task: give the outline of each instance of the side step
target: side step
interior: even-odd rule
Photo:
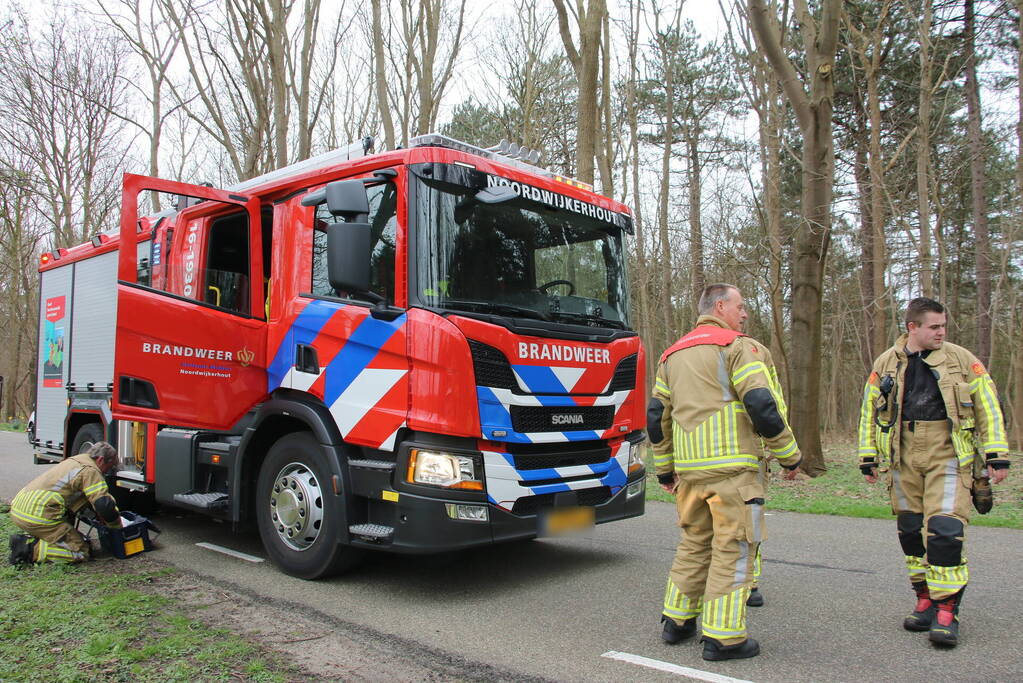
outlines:
[[[227,512],[230,501],[228,494],[220,492],[213,492],[211,493],[200,493],[174,494],[173,499],[173,504],[183,507],[201,511],[207,513],[217,514]]]
[[[389,543],[392,539],[394,531],[393,527],[377,524],[365,523],[348,526],[351,535],[363,541],[380,544],[383,543]]]
[[[64,458],[62,454],[57,454],[37,451],[33,453],[34,459],[34,464],[48,464],[61,462]]]

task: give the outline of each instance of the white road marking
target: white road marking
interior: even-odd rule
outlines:
[[[744,680],[682,666],[628,653],[613,651],[607,651],[602,657],[613,659],[690,678],[696,680],[712,683],[752,683],[752,682]]]
[[[205,542],[200,542],[195,544],[196,546],[214,551],[253,563],[260,563],[264,561],[264,559],[233,550],[217,545]]]

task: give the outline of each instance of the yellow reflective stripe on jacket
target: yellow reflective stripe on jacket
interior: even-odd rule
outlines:
[[[976,378],[970,382],[970,388],[975,404],[980,429],[978,434],[983,440],[978,445],[983,453],[1008,452],[1008,445],[1003,416],[998,402],[994,385],[989,375],[985,374]]]
[[[787,425],[788,410],[775,366],[771,366],[768,370],[768,381],[769,387],[777,405],[779,411]]]
[[[654,453],[654,464],[656,469],[667,468],[671,464],[672,460],[672,453]]]
[[[671,397],[671,391],[667,384],[661,377],[657,377],[655,383],[655,395],[658,391],[665,396]]]
[[[84,489],[83,493],[88,498],[101,493],[106,493],[108,489],[106,482],[102,480]]]
[[[10,513],[12,517],[27,523],[54,526],[62,522],[64,510],[63,498],[58,493],[46,490],[28,491],[23,490],[18,493],[12,503]],[[60,502],[60,514],[57,519],[52,519],[44,515],[47,505],[54,500]]]
[[[858,432],[858,454],[860,458],[877,457],[876,437],[874,420],[874,405],[876,400],[880,395],[880,390],[868,381],[865,385],[863,397],[861,404]]]
[[[769,448],[768,450],[779,459],[783,459],[788,457],[795,453],[798,449],[796,441],[793,438],[788,444],[780,448]]]
[[[954,450],[960,465],[964,466],[973,462],[975,454],[975,442],[973,436],[968,431],[961,429],[954,429],[951,434]]]
[[[727,404],[720,410],[712,414],[692,431],[685,431],[677,422],[672,424],[673,433],[674,463],[676,470],[696,470],[732,467],[739,465],[746,465],[754,469],[758,467],[757,457],[742,452],[736,420],[737,414],[745,412],[741,403],[734,401]]]
[[[770,378],[765,364],[759,360],[743,365],[732,373],[731,378],[733,385],[737,385],[744,380],[759,372],[763,372],[768,380],[768,384],[770,384]]]

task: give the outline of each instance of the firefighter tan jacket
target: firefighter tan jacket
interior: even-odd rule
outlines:
[[[756,470],[765,448],[786,467],[795,467],[802,457],[787,420],[787,409],[769,351],[750,337],[729,335],[727,325],[715,317],[706,315],[698,319],[696,328],[668,351],[658,367],[648,420],[657,473],[663,475],[673,471],[688,479],[703,479],[702,473],[718,476],[744,470]],[[687,347],[686,339],[717,337],[721,341],[699,342]],[[696,334],[702,327],[711,334]]]
[[[988,463],[1007,464],[1008,446],[1004,423],[994,383],[984,367],[970,351],[945,341],[940,348],[933,351],[922,361],[936,374],[938,385],[952,429],[952,440],[960,465],[966,466],[972,463],[977,450],[988,456]],[[908,335],[903,334],[892,347],[875,360],[872,371],[865,385],[861,406],[858,434],[858,452],[861,464],[877,463],[883,468],[888,465],[897,466],[905,374],[908,363],[905,349]],[[881,388],[891,386],[887,396],[883,396]]]
[[[69,513],[75,513],[87,504],[94,508],[97,501],[104,497],[111,497],[104,476],[92,458],[86,454],[79,454],[58,463],[30,482],[17,494],[12,502],[10,514],[22,522],[46,526],[54,526],[64,521]]]

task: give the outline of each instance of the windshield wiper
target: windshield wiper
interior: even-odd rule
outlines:
[[[556,320],[560,320],[568,322],[575,322],[580,321],[591,326],[597,325],[616,329],[626,329],[625,324],[619,321],[608,319],[598,315],[582,313],[556,311],[558,312],[551,312],[551,316]]]
[[[442,303],[444,307],[456,309],[460,307],[481,312],[493,313],[501,315],[515,315],[548,321],[551,321],[550,317],[542,312],[530,308],[495,302],[459,300],[449,300]]]

